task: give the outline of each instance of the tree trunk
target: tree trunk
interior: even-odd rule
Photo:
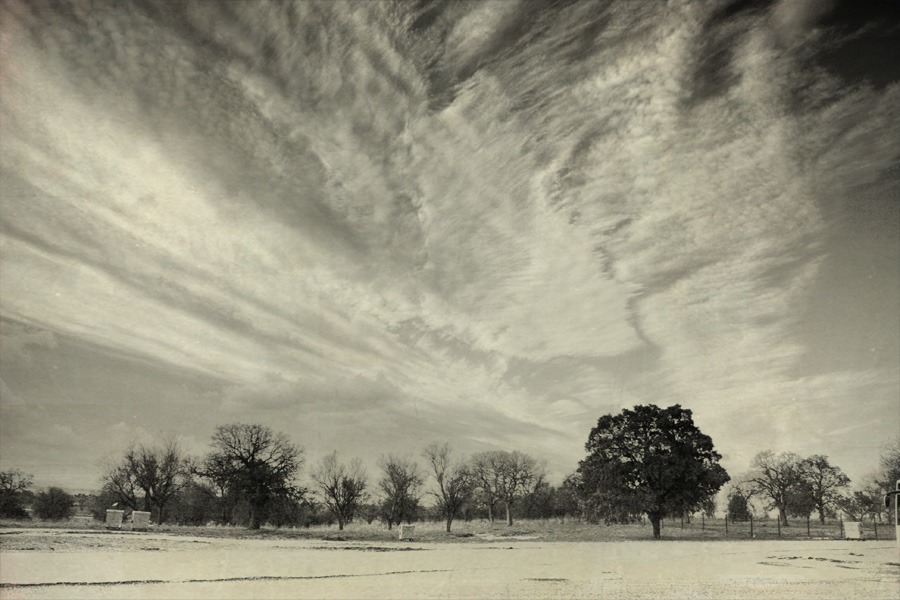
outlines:
[[[446,521],[446,532],[449,533],[451,532],[452,517],[448,517]]]
[[[338,519],[339,531],[342,531],[344,528],[344,519],[339,517]]]
[[[818,511],[820,523],[824,525],[825,523],[825,513],[823,509],[819,509],[819,511]]]
[[[492,504],[488,504],[487,509],[488,507],[488,516],[489,520],[492,525],[494,524],[495,517],[493,508],[494,508]]]
[[[505,504],[506,512],[507,525],[511,526],[513,525],[513,521],[511,511],[511,502],[507,501]]]
[[[653,514],[648,514],[649,519],[652,525],[654,539],[660,539],[661,535],[661,516]]]
[[[778,508],[779,514],[779,518],[782,525],[786,527],[789,526],[787,518],[785,506],[781,504]]]
[[[251,497],[249,509],[250,511],[250,529],[256,530],[260,529],[264,514],[265,500],[258,497]]]

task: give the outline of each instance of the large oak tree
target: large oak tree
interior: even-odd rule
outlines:
[[[267,505],[278,497],[294,497],[299,491],[293,481],[302,464],[302,448],[291,443],[285,433],[275,432],[264,425],[236,423],[217,427],[211,441],[213,451],[207,456],[197,474],[216,482],[245,498],[250,508],[249,528],[258,529],[265,518]]]
[[[632,514],[645,513],[652,524],[654,538],[660,538],[661,519],[694,510],[711,497],[730,479],[719,463],[721,455],[715,451],[710,437],[702,433],[693,422],[691,411],[676,405],[664,409],[654,405],[640,406],[617,415],[604,415],[591,431],[586,446],[588,456],[579,463],[578,472],[582,478],[581,489],[586,504],[597,513]]]

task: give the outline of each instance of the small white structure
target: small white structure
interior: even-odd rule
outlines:
[[[132,511],[132,529],[135,531],[145,531],[149,529],[150,517],[151,512],[141,511]]]
[[[865,540],[862,530],[862,524],[859,522],[845,522],[844,525],[845,535],[845,539],[852,540]]]
[[[124,517],[124,510],[110,509],[106,509],[106,529],[121,529]]]
[[[411,525],[400,525],[399,536],[400,540],[406,539],[410,539],[414,536],[415,526]]]

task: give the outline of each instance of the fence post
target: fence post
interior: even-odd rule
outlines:
[[[705,531],[705,515],[701,515],[701,530],[704,531]]]
[[[808,514],[807,519],[807,528],[808,538],[811,538],[810,527],[810,517]]]
[[[725,535],[727,538],[728,534],[728,519],[729,515],[727,511],[726,513],[725,518]]]
[[[781,537],[781,530],[780,513],[779,516],[777,518],[777,533],[779,540]]]
[[[840,539],[843,539],[845,534],[844,530],[843,521],[843,516],[841,512],[840,517]]]
[[[754,536],[754,534],[753,515],[751,513],[750,518],[750,538],[752,539]]]

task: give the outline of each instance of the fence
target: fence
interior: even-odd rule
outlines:
[[[846,539],[847,533],[843,519],[828,519],[823,523],[816,518],[806,519],[799,518],[789,519],[789,525],[783,525],[778,518],[751,518],[746,521],[733,521],[729,518],[708,520],[701,518],[684,523],[684,530],[706,530],[708,537],[721,537],[739,539]],[[894,533],[888,525],[873,519],[859,522],[862,539],[879,540],[887,540],[894,539]],[[679,525],[670,521],[667,523],[670,530]]]

